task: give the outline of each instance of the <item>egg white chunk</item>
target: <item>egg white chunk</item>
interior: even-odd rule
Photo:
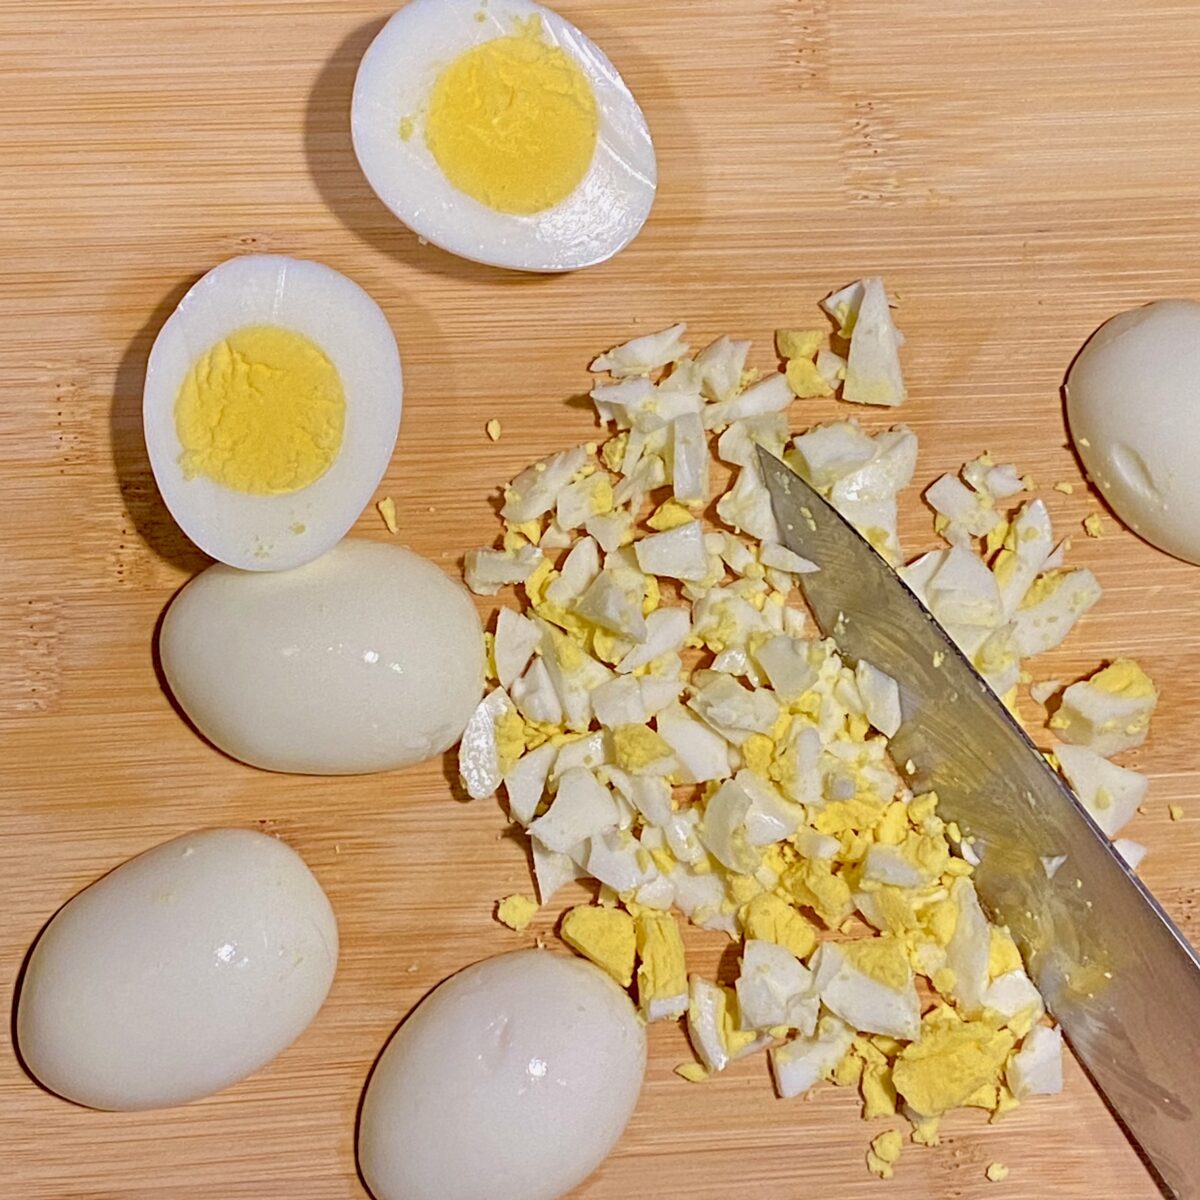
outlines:
[[[149,357],[143,393],[144,438],[154,477],[167,507],[184,532],[204,552],[225,563],[248,571],[276,571],[308,563],[332,547],[358,518],[384,474],[397,438],[402,404],[402,370],[394,335],[380,308],[357,284],[322,263],[272,255],[253,255],[230,260],[209,271],[188,291],[158,334]],[[306,337],[324,353],[338,373],[345,395],[345,422],[341,447],[325,473],[306,487],[286,494],[260,495],[237,491],[201,474],[186,479],[180,462],[183,449],[176,427],[175,407],[182,385],[195,362],[216,344],[246,326],[278,326]]]
[[[810,1036],[800,1035],[769,1051],[771,1070],[779,1096],[784,1099],[802,1095],[824,1079],[828,1077],[850,1048],[854,1037],[854,1030],[842,1020],[830,1013],[821,1018],[815,1033]]]
[[[637,1103],[645,1071],[646,1033],[628,996],[602,970],[581,958],[529,949],[489,959],[467,968],[438,987],[398,1029],[374,1068],[363,1102],[358,1139],[358,1162],[374,1200],[556,1200],[578,1185],[601,1163],[619,1139]]]
[[[316,1015],[332,982],[339,951],[335,917],[323,890],[301,858],[282,841],[247,829],[215,829],[189,834],[160,845],[124,863],[73,898],[52,919],[33,949],[20,994],[16,1030],[22,1059],[37,1079],[52,1091],[85,1106],[109,1110],[138,1110],[180,1105],[221,1090],[262,1067],[296,1039]]]
[[[1112,763],[1087,747],[1061,743],[1053,747],[1063,773],[1086,810],[1109,837],[1113,837],[1130,821],[1148,793],[1149,779],[1138,772]]]
[[[1036,1095],[1048,1095],[1061,1093],[1063,1084],[1063,1036],[1060,1028],[1037,1025],[1032,1029],[1007,1067],[1007,1081],[1016,1098],[1023,1099]]]
[[[599,263],[621,250],[638,233],[649,214],[655,194],[657,173],[653,145],[643,113],[613,64],[587,36],[556,12],[527,0],[410,0],[382,29],[364,55],[355,83],[351,122],[355,153],[370,185],[388,208],[417,234],[445,250],[479,262],[512,269],[539,272],[567,271]],[[595,153],[585,177],[565,199],[543,211],[528,215],[506,214],[481,203],[451,184],[424,141],[422,115],[441,69],[472,47],[509,34],[536,15],[547,42],[562,49],[581,69],[594,94],[599,123]],[[417,125],[411,137],[403,141],[398,132],[406,119]]]
[[[483,690],[485,654],[481,624],[469,595],[435,565],[401,546],[348,539],[314,562],[288,572],[248,573],[217,564],[196,577],[176,596],[163,621],[159,641],[163,670],[175,698],[201,733],[233,758],[270,770],[315,774],[345,774],[395,769],[424,760],[447,749],[460,737]]]

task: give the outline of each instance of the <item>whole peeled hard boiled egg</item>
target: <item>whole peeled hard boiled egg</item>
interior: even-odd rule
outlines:
[[[51,920],[31,952],[18,1001],[15,1033],[23,1063],[46,1088],[81,1105],[105,1110],[139,1110],[184,1104],[220,1090],[255,1072],[292,1043],[315,1017],[331,985],[338,958],[338,925],[324,891],[301,858],[283,842],[249,829],[214,829],[188,834],[157,846],[117,867],[70,900]]]
[[[1136,533],[1153,545],[1188,562],[1200,564],[1200,476],[1195,464],[1200,453],[1200,302],[1171,298],[1120,314],[1107,321],[1084,346],[1069,370],[1066,383],[1067,413],[1071,436],[1085,470],[1115,514]]]
[[[276,771],[317,774],[361,773],[404,767],[441,753],[458,740],[483,691],[485,664],[484,637],[476,609],[466,590],[429,561],[407,549],[377,542],[346,540],[314,562],[287,572],[249,573],[214,564],[186,585],[166,610],[158,647],[164,674],[177,701],[201,733],[229,755],[255,766]]]
[[[213,558],[248,571],[274,571],[308,563],[336,543],[359,516],[388,466],[398,431],[402,399],[401,363],[393,334],[380,308],[358,285],[324,264],[280,256],[256,255],[229,260],[207,273],[186,294],[156,338],[148,361],[143,398],[144,437],[154,476],[167,507],[188,537]]]
[[[375,1066],[362,1103],[357,1153],[363,1177],[375,1200],[549,1200],[565,1195],[595,1170],[618,1141],[636,1105],[645,1073],[646,1033],[627,994],[602,970],[583,960],[541,950],[525,950],[479,962],[442,983],[399,1027]]]
[[[640,230],[652,206],[656,185],[656,157],[643,113],[611,62],[579,29],[553,11],[529,0],[412,0],[389,20],[363,56],[353,95],[352,132],[356,154],[367,179],[382,201],[417,234],[451,253],[496,266],[544,273],[597,264],[623,248]]]

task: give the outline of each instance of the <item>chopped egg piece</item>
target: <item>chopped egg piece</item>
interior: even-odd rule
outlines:
[[[814,986],[824,1006],[856,1029],[907,1040],[916,1039],[920,1030],[920,1003],[915,987],[912,969],[902,944],[887,936],[848,943],[823,942],[813,958]]]
[[[904,402],[906,393],[899,360],[900,336],[893,322],[882,278],[868,277],[826,298],[821,304],[840,324],[842,337],[849,339],[849,352],[841,396],[846,401],[870,405],[897,406]]]
[[[1017,1053],[1009,1061],[1006,1070],[1007,1084],[1018,1101],[1034,1095],[1058,1094],[1062,1089],[1062,1070],[1063,1042],[1061,1029],[1037,1024],[1026,1037]]]
[[[1134,660],[1117,658],[1112,664],[1080,682],[1071,685],[1064,691],[1060,708],[1050,720],[1050,727],[1062,741],[1086,747],[1107,758],[1142,744],[1146,737],[1150,720],[1157,703],[1158,693],[1148,676]]]
[[[805,1094],[823,1080],[829,1078],[852,1044],[854,1036],[853,1030],[836,1016],[828,1014],[820,1019],[815,1033],[810,1036],[798,1035],[781,1045],[772,1047],[769,1052],[770,1065],[777,1092],[781,1098],[786,1099]]]
[[[710,1072],[721,1071],[732,1061],[766,1044],[769,1039],[756,1037],[755,1033],[740,1029],[736,996],[732,990],[693,974],[689,981],[689,1004],[687,1014],[687,1027],[689,1038],[704,1067]]]
[[[1149,787],[1149,780],[1139,773],[1112,763],[1087,747],[1064,743],[1055,747],[1054,752],[1062,772],[1084,807],[1106,834],[1112,838],[1127,824],[1145,798]]]
[[[770,941],[749,938],[744,944],[741,971],[735,986],[741,1020],[744,1027],[761,1031],[771,1031],[779,1028],[794,1029],[807,1036],[815,1032],[820,1002],[813,989],[813,974],[787,949]]]
[[[644,376],[683,358],[689,347],[683,339],[687,328],[686,324],[681,322],[666,329],[637,337],[612,349],[594,360],[590,369],[594,372],[606,372],[619,379],[635,376]]]
[[[678,1018],[687,1011],[689,994],[683,942],[677,922],[669,913],[640,911],[635,919],[636,950],[639,961],[637,973],[637,992],[640,1012],[647,1021]]]
[[[620,986],[628,988],[632,984],[636,950],[634,919],[622,909],[583,905],[568,910],[563,919],[560,932],[566,944],[607,972]]]

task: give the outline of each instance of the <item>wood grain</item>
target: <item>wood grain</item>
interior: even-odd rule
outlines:
[[[203,563],[160,506],[140,439],[140,385],[149,343],[171,307],[197,276],[227,256],[260,249],[323,259],[365,285],[390,317],[404,356],[407,386],[402,437],[384,489],[397,499],[405,541],[453,571],[463,550],[492,536],[489,492],[533,456],[587,436],[588,412],[563,400],[584,391],[591,354],[633,331],[687,318],[700,338],[726,330],[757,338],[763,362],[776,324],[812,320],[816,298],[863,272],[880,271],[899,294],[912,399],[903,415],[921,434],[923,480],[988,447],[1049,483],[1080,476],[1065,442],[1058,386],[1078,345],[1109,314],[1159,296],[1198,294],[1200,9],[1188,0],[1047,5],[1036,0],[658,0],[563,0],[561,8],[604,46],[644,105],[655,135],[663,183],[644,234],[613,263],[568,277],[526,279],[459,262],[421,245],[374,200],[353,162],[346,117],[356,62],[387,13],[351,0],[0,1],[0,572],[0,738],[0,1000],[10,1007],[20,962],[42,924],[75,890],[128,856],[189,828],[227,823],[272,828],[303,854],[325,885],[341,921],[343,958],[329,1002],[299,1043],[242,1086],[181,1110],[132,1116],[89,1113],[44,1094],[20,1071],[6,1026],[0,1036],[0,1194],[22,1200],[340,1200],[364,1195],[352,1157],[356,1106],[368,1068],[393,1026],[426,991],[459,966],[549,932],[555,912],[518,937],[490,920],[494,898],[527,885],[527,866],[496,805],[453,802],[441,762],[388,776],[333,780],[272,777],[224,759],[189,733],[159,686],[152,649],[155,624],[172,592]],[[828,1088],[806,1103],[775,1101],[760,1057],[699,1088],[672,1077],[686,1050],[680,1030],[655,1026],[646,1093],[620,1147],[580,1197],[872,1197],[883,1187],[863,1169],[868,1137],[851,1095]],[[1164,693],[1152,740],[1133,758],[1153,776],[1152,797],[1129,831],[1152,848],[1143,875],[1188,931],[1199,933],[1200,824],[1193,716],[1200,698],[1200,597],[1195,570],[1161,556],[1110,524],[1110,537],[1076,540],[1073,559],[1098,571],[1106,598],[1066,646],[1038,664],[1037,677],[1074,676],[1116,651],[1141,657]],[[1155,1188],[1085,1078],[1073,1067],[1063,1096],[1027,1105],[993,1128],[970,1113],[951,1119],[939,1150],[907,1149],[888,1194],[899,1197],[1155,1196]],[[1083,488],[1047,497],[1064,532],[1100,503]],[[903,521],[911,550],[929,541],[929,516],[912,494]],[[689,936],[695,964],[713,970],[723,948],[707,935]],[[829,415],[832,405],[796,406],[795,422]],[[1005,1184],[984,1181],[991,1160],[1013,1168]],[[506,427],[498,445],[482,433],[492,415]],[[1167,802],[1187,805],[1183,821],[1168,824]],[[386,536],[370,511],[358,532]]]

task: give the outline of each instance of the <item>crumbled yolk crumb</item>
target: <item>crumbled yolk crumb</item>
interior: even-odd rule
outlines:
[[[395,502],[391,497],[387,496],[378,501],[376,506],[387,529],[393,535],[398,535],[399,529],[397,518],[397,510]]]
[[[1090,513],[1082,522],[1084,530],[1089,537],[1098,539],[1104,536],[1104,526],[1102,518],[1099,513]]]
[[[1009,1174],[1009,1167],[998,1162],[993,1162],[986,1167],[985,1175],[989,1182],[1000,1182],[1006,1179]]]
[[[701,1063],[692,1061],[677,1065],[674,1069],[674,1073],[687,1081],[695,1083],[703,1082],[708,1079],[708,1072]]]
[[[881,1179],[891,1179],[894,1174],[894,1167],[900,1156],[902,1149],[902,1136],[898,1130],[889,1130],[876,1136],[871,1143],[866,1156],[868,1169]]]
[[[499,921],[515,931],[523,931],[531,923],[539,908],[537,902],[530,897],[522,894],[511,894],[500,901],[497,906],[496,915]]]
[[[502,426],[500,420],[493,418],[487,421],[485,425],[485,433],[492,442],[498,442],[502,434]]]
[[[1175,804],[1168,805],[1168,814],[1171,821],[1180,821],[1185,815],[1183,806]]]

